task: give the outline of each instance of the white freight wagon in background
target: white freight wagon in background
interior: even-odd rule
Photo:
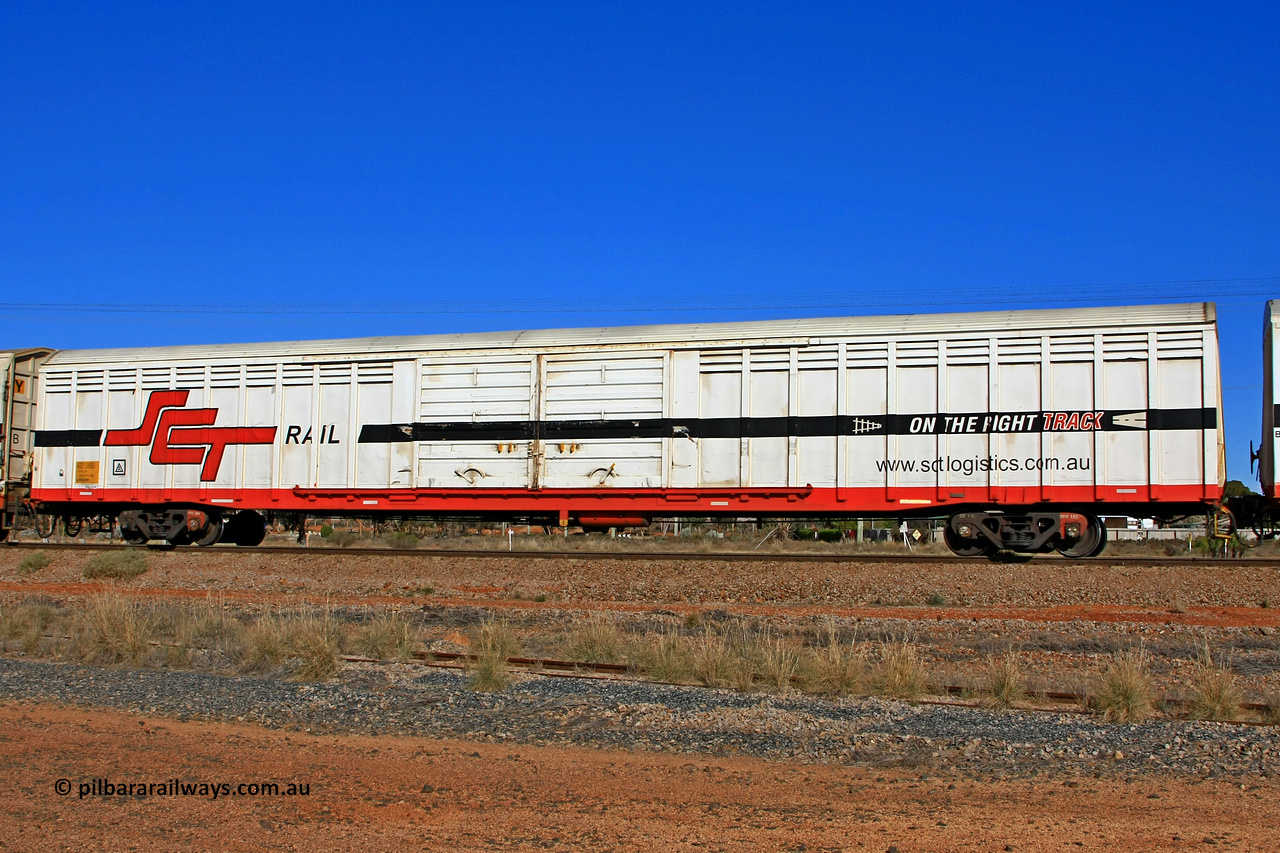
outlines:
[[[1098,513],[1167,516],[1201,511],[1219,498],[1224,477],[1217,339],[1213,305],[1194,304],[543,331],[289,343],[58,352],[43,367],[34,496],[59,514],[118,514],[128,538],[204,542],[260,539],[261,513],[443,515],[636,524],[655,517],[948,516],[947,540],[959,553],[1057,549],[1075,556],[1096,552],[1105,541]]]
[[[0,451],[0,541],[4,540],[29,492],[33,457],[34,419],[36,398],[37,368],[52,350],[35,348],[9,352],[0,352],[0,435],[5,445]]]

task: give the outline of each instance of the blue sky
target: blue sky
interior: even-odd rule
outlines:
[[[1260,332],[1263,301],[1280,293],[1280,15],[1273,4],[839,4],[496,4],[470,3],[70,4],[0,4],[0,346],[118,346],[875,313],[1210,300],[1219,302],[1231,477],[1248,480],[1248,443],[1260,430]]]

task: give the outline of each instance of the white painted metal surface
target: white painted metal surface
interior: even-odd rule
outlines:
[[[1276,461],[1280,454],[1280,419],[1276,419],[1276,405],[1275,382],[1277,374],[1277,360],[1280,356],[1278,348],[1277,327],[1280,323],[1280,299],[1267,302],[1264,316],[1263,333],[1263,424],[1261,440],[1258,452],[1258,472],[1263,494],[1269,497],[1276,497]]]
[[[45,488],[246,489],[596,489],[799,487],[934,491],[962,496],[968,488],[1019,489],[1027,502],[1047,498],[1061,486],[1121,499],[1129,490],[1182,486],[1215,489],[1223,477],[1216,328],[1212,304],[544,331],[343,341],[59,352],[46,362],[41,430],[136,430],[144,421],[151,391],[181,389],[190,392],[183,409],[214,409],[213,427],[277,427],[272,443],[228,445],[214,479],[201,479],[201,465],[154,463],[148,446],[54,446],[40,448],[39,482]],[[436,426],[446,438],[358,443],[361,429],[369,425]],[[554,426],[569,422],[615,425],[600,438],[555,439]],[[1203,426],[1147,429],[1167,413],[1206,413]],[[1075,426],[1041,430],[1026,418],[1072,412]],[[467,430],[494,424],[494,435],[471,439]],[[656,423],[663,435],[628,426]],[[1096,414],[1109,428],[1087,428]]]

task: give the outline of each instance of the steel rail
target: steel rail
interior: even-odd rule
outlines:
[[[688,687],[711,687],[707,685],[662,681],[648,678],[643,667],[621,664],[536,658],[512,657],[505,660],[507,667],[537,675],[584,678],[607,676],[619,679]],[[342,656],[343,661],[384,665],[401,662],[452,669],[464,669],[479,659],[477,655],[465,653],[433,652],[419,651],[414,653],[409,661],[382,660],[363,656]],[[1028,695],[1027,702],[1034,705],[1029,710],[1088,713],[1095,700],[1093,696],[1084,693],[1060,691],[1037,691]],[[955,704],[981,706],[981,699],[974,696],[974,688],[957,685],[930,683],[925,686],[936,697],[949,697],[945,700],[922,698],[915,700],[923,704]],[[1168,708],[1189,709],[1195,700],[1167,696],[1159,699],[1158,704]],[[1270,704],[1259,702],[1242,702],[1238,705],[1242,711],[1265,713],[1270,710]],[[1246,721],[1231,721],[1243,725],[1272,725],[1267,723],[1253,723]]]
[[[731,551],[721,552],[687,552],[675,551],[645,552],[550,550],[503,550],[416,548],[411,549],[286,546],[241,547],[232,545],[206,547],[188,546],[150,548],[157,551],[215,555],[260,553],[326,556],[446,558],[596,560],[642,562],[714,561],[723,562],[875,563],[992,565],[991,561],[983,557],[959,557],[951,555],[814,553],[787,554]],[[1200,566],[1280,568],[1280,558],[1169,557],[1121,556],[1071,559],[1048,555],[1035,555],[1036,563],[1059,566],[1082,565],[1131,566]],[[11,540],[3,544],[16,549],[109,550],[130,547],[119,543],[48,543]],[[1014,559],[1007,562],[1017,564],[1027,561]]]
[[[537,675],[550,677],[591,679],[606,676],[614,679],[704,689],[723,689],[712,685],[666,681],[648,678],[643,667],[625,664],[540,658],[511,657],[504,660],[505,666]],[[1009,709],[1036,712],[1088,714],[1095,701],[1095,696],[1077,692],[1055,691],[1037,691],[1026,696],[1027,706]],[[404,663],[458,670],[464,669],[480,659],[478,655],[465,653],[414,651],[409,660],[382,659],[357,655],[340,655],[340,659],[346,662],[374,664],[380,666]],[[912,700],[918,704],[982,707],[982,700],[974,696],[974,688],[960,685],[928,683],[926,689],[932,691],[932,696],[922,696]],[[1195,702],[1191,699],[1163,696],[1156,703],[1165,708],[1190,709]],[[1239,702],[1239,710],[1265,714],[1273,709],[1267,702]],[[1230,720],[1235,725],[1264,727],[1278,725],[1270,722]],[[175,647],[158,641],[149,641],[148,645],[159,647]],[[45,639],[72,639],[43,633]]]

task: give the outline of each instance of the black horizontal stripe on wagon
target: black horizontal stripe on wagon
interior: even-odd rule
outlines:
[[[1194,409],[1139,409],[1116,412],[1009,412],[819,416],[759,418],[677,418],[382,424],[363,425],[358,443],[390,443],[416,441],[558,441],[660,438],[742,438],[904,435],[941,435],[1152,430],[1200,430],[1217,428],[1217,410],[1212,408]],[[36,447],[100,447],[102,430],[43,430],[35,432]]]
[[[666,418],[540,421],[530,420],[393,424],[365,424],[357,441],[366,444],[409,442],[468,441],[560,441],[685,438],[741,438],[1003,434],[1079,433],[1098,431],[1123,432],[1154,430],[1201,430],[1217,428],[1216,408],[1107,411],[944,413],[919,414],[814,416],[760,418]]]

